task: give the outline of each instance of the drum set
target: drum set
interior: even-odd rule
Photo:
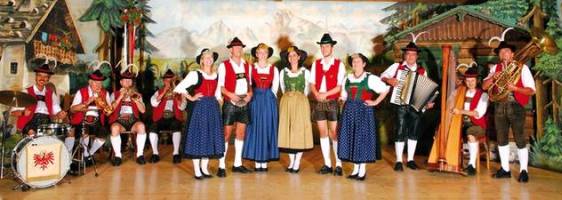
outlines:
[[[63,123],[48,123],[37,126],[36,134],[31,136],[26,136],[17,143],[11,152],[11,159],[10,163],[13,176],[20,184],[13,189],[21,188],[24,192],[31,188],[45,188],[53,186],[60,182],[66,176],[70,169],[73,161],[77,164],[78,174],[84,174],[79,171],[85,169],[85,165],[82,159],[73,159],[77,153],[81,152],[81,144],[73,151],[67,148],[62,140],[73,130],[69,124]],[[36,103],[36,99],[30,95],[22,92],[14,91],[0,91],[0,103],[8,107],[7,111],[4,112],[4,117],[1,129],[2,133],[1,167],[0,178],[4,179],[5,153],[5,145],[6,137],[11,136],[7,127],[9,117],[9,113],[12,107],[24,107],[32,105]]]

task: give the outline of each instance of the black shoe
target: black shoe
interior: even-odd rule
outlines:
[[[151,157],[150,162],[152,163],[156,163],[160,161],[160,158],[158,154],[153,154]]]
[[[250,173],[252,172],[243,166],[234,167],[233,165],[232,170],[232,172],[239,173]]]
[[[527,170],[523,170],[523,172],[522,170],[519,176],[518,181],[518,182],[527,183],[529,178],[528,175]]]
[[[356,179],[358,176],[358,174],[353,174],[346,177],[349,179]]]
[[[403,171],[403,167],[402,162],[396,162],[394,167],[394,171],[399,172],[399,171]]]
[[[319,172],[321,174],[329,174],[333,173],[333,169],[332,168],[325,165],[323,166],[322,167]]]
[[[173,155],[173,163],[176,164],[181,163],[181,156],[176,154],[177,155]]]
[[[268,172],[268,168],[262,168],[262,172]]]
[[[92,156],[86,156],[88,157],[84,157],[84,162],[85,160],[86,167],[89,167],[93,165],[94,163]]]
[[[291,168],[286,168],[285,171],[286,172],[292,173],[293,169]]]
[[[301,169],[291,169],[290,173],[298,174],[300,170]]]
[[[337,166],[334,171],[334,176],[343,176],[343,172],[342,167],[338,166]]]
[[[261,172],[262,170],[262,168],[255,168],[254,171],[257,172]]]
[[[214,177],[210,174],[205,174],[203,171],[202,174],[203,178],[211,178]]]
[[[467,175],[472,176],[474,176],[476,174],[476,170],[472,165],[468,165],[466,169],[465,167],[465,170],[467,174]]]
[[[414,161],[412,160],[413,161],[408,161],[406,165],[407,167],[413,170],[417,170],[418,168],[418,167]]]
[[[366,175],[362,177],[357,176],[355,179],[356,180],[360,181],[364,181],[366,177]]]
[[[226,170],[223,168],[219,168],[217,173],[217,177],[221,177],[222,178],[226,177]]]
[[[144,158],[144,156],[140,155],[142,156],[137,157],[136,161],[139,165],[143,165],[147,163],[146,162]]]
[[[120,166],[122,162],[122,158],[118,157],[115,157],[112,162],[113,166]]]
[[[500,168],[493,176],[493,178],[511,178],[511,172],[506,172],[508,171],[503,170],[503,168]]]
[[[205,177],[203,176],[195,176],[193,177],[197,180],[201,180]]]

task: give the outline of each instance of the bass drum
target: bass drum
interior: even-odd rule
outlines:
[[[11,159],[12,169],[17,178],[32,188],[44,188],[52,186],[58,183],[67,173],[70,167],[70,154],[63,142],[54,136],[40,136],[38,137],[27,137],[21,140],[15,147],[12,152]]]

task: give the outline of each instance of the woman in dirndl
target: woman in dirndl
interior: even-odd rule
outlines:
[[[195,179],[211,178],[212,176],[208,170],[209,159],[213,158],[217,159],[223,156],[224,152],[224,137],[221,113],[219,103],[216,94],[218,80],[218,76],[214,69],[213,64],[218,59],[218,54],[207,49],[203,49],[200,54],[196,57],[196,61],[200,66],[200,70],[192,71],[175,87],[174,92],[180,94],[194,103],[191,118],[190,118],[185,131],[190,131],[186,135],[184,153],[186,158],[192,158],[195,176],[194,174]],[[188,90],[193,91],[190,95]]]
[[[250,83],[253,88],[253,97],[249,104],[250,116],[250,122],[247,126],[243,151],[243,158],[255,161],[255,172],[264,172],[268,171],[267,162],[279,159],[279,151],[277,147],[278,113],[276,94],[279,82],[279,74],[275,66],[268,63],[267,59],[273,55],[273,48],[261,42],[259,45],[251,49],[251,55],[258,60],[250,67]]]
[[[310,108],[309,101],[307,96],[309,92],[308,86],[308,82],[310,78],[310,72],[302,66],[308,54],[294,46],[280,53],[281,58],[287,65],[280,73],[280,86],[283,93],[280,102],[279,129],[279,149],[283,152],[288,153],[290,162],[286,170],[288,173],[298,173],[300,169],[300,161],[304,151],[313,149],[313,140]]]
[[[376,155],[380,148],[377,143],[378,138],[376,132],[375,109],[373,108],[385,98],[390,88],[377,76],[365,71],[365,67],[369,59],[362,54],[359,53],[349,56],[347,60],[352,66],[352,73],[347,75],[341,93],[341,99],[345,102],[340,123],[338,139],[339,143],[338,150],[338,156],[341,160],[354,163],[353,172],[347,178],[363,181],[366,176],[366,163],[370,162],[374,162],[378,159]],[[374,93],[378,94],[375,100],[372,100],[375,95]]]

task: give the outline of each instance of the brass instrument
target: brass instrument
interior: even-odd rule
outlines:
[[[523,64],[543,52],[554,54],[558,52],[558,47],[557,47],[553,38],[545,32],[537,29],[532,29],[531,34],[532,40],[520,50],[515,52],[514,59],[509,65],[504,68],[496,78],[494,82],[488,90],[490,100],[495,101],[501,100],[505,98],[509,93],[507,86],[508,83],[516,84],[519,79],[521,72]]]
[[[171,84],[170,88],[167,90],[164,96],[165,99],[170,99],[174,97],[174,95],[173,91],[176,86],[176,81],[174,80],[176,79],[172,80],[170,84]]]
[[[128,88],[130,89],[126,89],[124,94],[125,96],[123,97],[129,97],[133,100],[137,100],[141,98],[141,96],[135,88]]]
[[[112,106],[107,103],[105,97],[104,99],[101,95],[95,94],[95,98],[94,102],[95,102],[97,108],[101,110],[106,114],[104,115],[109,115],[114,111]]]

